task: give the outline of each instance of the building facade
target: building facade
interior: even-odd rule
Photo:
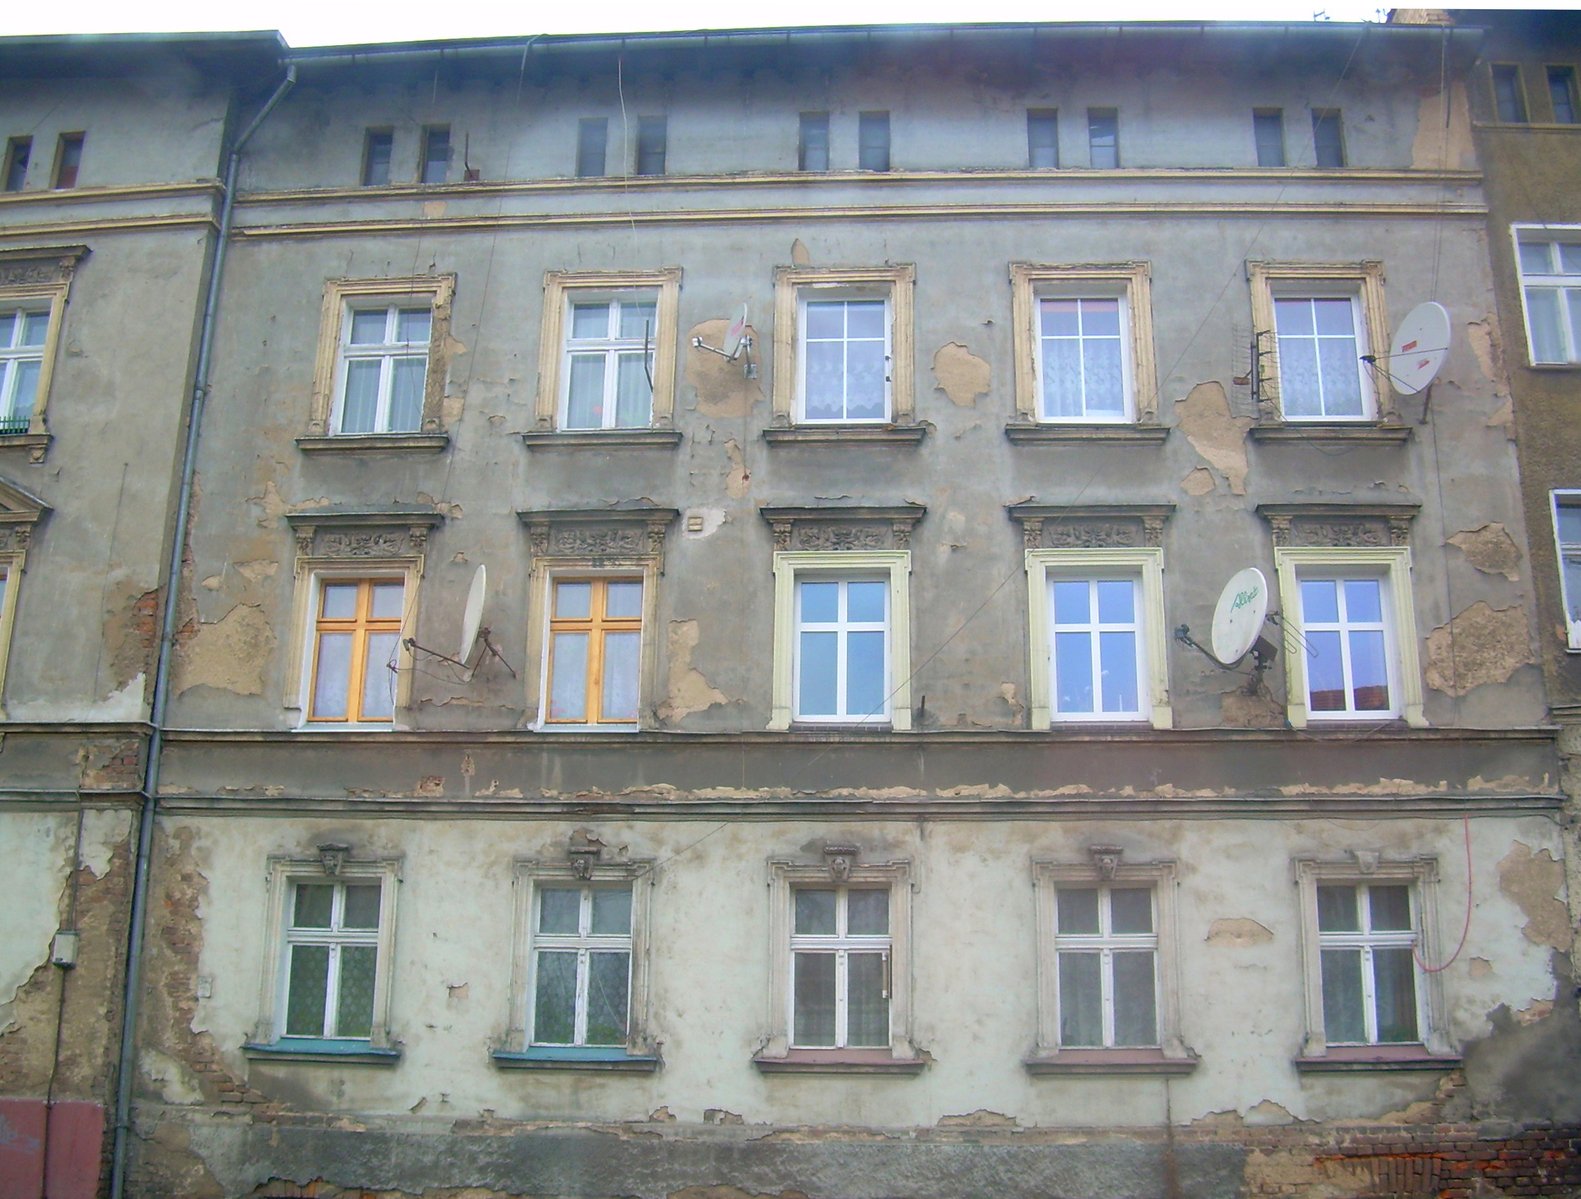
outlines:
[[[1476,1194],[1576,1190],[1577,1042],[1558,748],[1540,662],[1538,533],[1520,489],[1470,102],[1481,35],[1449,26],[1090,26],[562,37],[294,52],[232,94],[231,137],[212,146],[215,173],[246,125],[209,338],[182,360],[205,397],[185,521],[176,519],[181,395],[170,396],[157,519],[181,535],[151,801],[129,783],[106,843],[146,866],[146,890],[131,897],[133,1022],[122,1191],[135,1195],[918,1195]],[[1390,339],[1402,315],[1429,300],[1448,311],[1453,343],[1429,393],[1392,385]],[[39,849],[37,911],[10,968],[44,979],[60,884]],[[70,351],[107,320],[71,305],[51,346],[50,418],[67,406]],[[60,194],[25,183],[14,206],[57,223],[4,234],[27,252],[61,254]],[[89,800],[16,786],[5,818],[61,832]],[[114,438],[82,451],[76,468],[108,483]],[[18,508],[62,499],[17,465]],[[24,606],[10,629],[15,672],[28,652]],[[65,489],[104,521],[118,506]]]

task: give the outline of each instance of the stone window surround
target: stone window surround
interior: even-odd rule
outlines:
[[[5,718],[4,689],[20,593],[27,555],[37,524],[50,510],[49,506],[31,493],[0,479],[0,579],[4,579],[4,592],[0,607],[0,720]]]
[[[392,1065],[400,1058],[400,1042],[392,1035],[390,1025],[397,897],[403,864],[401,855],[356,858],[348,845],[321,844],[316,857],[269,856],[266,888],[266,916],[259,1016],[250,1041],[243,1047],[248,1056],[267,1060]],[[283,1032],[287,977],[285,969],[287,909],[296,881],[333,882],[344,881],[379,881],[381,888],[376,973],[371,1034],[368,1039],[286,1037]]]
[[[12,303],[46,305],[49,313],[35,400],[26,432],[0,435],[0,449],[7,447],[27,448],[31,464],[43,463],[51,441],[47,425],[47,409],[51,394],[54,369],[60,354],[63,325],[71,286],[77,267],[89,251],[85,244],[53,247],[0,250],[0,304]]]
[[[295,440],[304,452],[369,450],[431,452],[443,449],[448,441],[443,425],[443,401],[448,373],[452,305],[457,278],[452,274],[375,279],[332,279],[325,281],[307,432]],[[379,301],[394,303],[426,300],[433,306],[420,429],[416,432],[337,433],[331,428],[336,397],[342,383],[345,361],[341,351],[342,334],[349,312],[360,303]]]

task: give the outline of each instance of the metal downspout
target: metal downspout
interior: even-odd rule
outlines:
[[[201,322],[193,388],[183,459],[176,519],[166,571],[165,597],[150,720],[152,727],[145,766],[130,918],[130,931],[115,1102],[110,1199],[122,1199],[124,1192],[142,978],[142,958],[152,849],[170,669],[173,654],[181,574],[192,495],[201,422],[209,386],[210,361],[223,274],[234,209],[235,187],[241,152],[254,133],[296,83],[296,67],[292,63],[271,97],[234,143],[227,162],[218,235]]]

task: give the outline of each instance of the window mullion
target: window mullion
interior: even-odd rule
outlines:
[[[588,995],[589,951],[585,944],[578,947],[574,1007],[574,1024],[572,1041],[574,1045],[585,1045],[586,1038]]]
[[[848,1043],[848,1001],[849,997],[848,982],[849,961],[847,948],[840,948],[835,951],[836,965],[835,978],[836,988],[835,1035],[836,1048],[845,1048]]]
[[[1113,968],[1113,949],[1105,944],[1099,951],[1100,957],[1100,1006],[1102,1018],[1102,1044],[1106,1047],[1112,1047],[1115,1042]]]
[[[589,723],[601,723],[603,714],[602,699],[603,662],[605,630],[606,580],[595,579],[590,581],[586,687],[587,719]]]
[[[340,946],[338,941],[332,940],[327,945],[325,1000],[322,1027],[326,1036],[338,1036],[339,1031],[337,1018],[340,977]]]

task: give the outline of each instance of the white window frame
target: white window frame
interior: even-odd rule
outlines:
[[[542,327],[540,331],[538,391],[535,418],[538,430],[587,435],[616,435],[637,428],[671,429],[673,421],[677,356],[680,267],[649,271],[575,272],[553,270],[545,272]],[[609,301],[638,296],[655,301],[655,327],[650,335],[652,389],[650,422],[642,426],[613,425],[613,404],[605,403],[605,423],[598,429],[567,429],[564,421],[569,393],[571,308],[574,303]],[[606,370],[606,395],[611,394],[613,374]]]
[[[1540,244],[1550,246],[1581,243],[1581,225],[1551,225],[1519,224],[1511,226],[1512,247],[1517,274],[1529,364],[1534,367],[1568,367],[1581,365],[1581,338],[1576,335],[1573,320],[1568,315],[1575,306],[1581,306],[1581,274],[1527,274],[1523,268],[1521,255],[1522,245]],[[1538,359],[1528,292],[1534,287],[1558,292],[1559,333],[1565,355],[1561,360]]]
[[[22,367],[26,363],[37,363],[38,369],[28,410],[28,428],[5,431],[13,434],[27,432],[31,427],[33,410],[37,407],[44,382],[44,372],[49,339],[49,328],[52,321],[52,306],[46,302],[0,299],[0,314],[13,316],[13,344],[0,346],[0,422],[12,422],[17,401]],[[35,346],[21,344],[22,332],[30,317],[44,316],[44,339]]]
[[[915,269],[911,264],[877,268],[837,268],[779,267],[775,274],[774,366],[772,392],[774,423],[779,426],[805,425],[814,428],[860,427],[865,428],[912,424],[915,419],[913,301]],[[887,355],[886,415],[883,420],[806,420],[804,416],[805,376],[805,313],[807,300],[882,300],[886,303]]]
[[[658,390],[655,374],[659,295],[657,289],[627,289],[605,294],[573,289],[565,297],[564,327],[566,331],[562,356],[557,417],[557,427],[570,431],[591,431],[597,429],[648,428],[653,426],[653,391]],[[652,303],[655,315],[648,333],[646,374],[654,378],[650,392],[648,420],[635,424],[620,424],[617,420],[618,365],[621,357],[637,352],[640,359],[643,346],[642,338],[623,338],[618,335],[621,307],[628,303]],[[600,424],[571,426],[569,416],[573,357],[601,355],[604,363]],[[605,314],[606,337],[577,339],[574,334],[574,309],[578,306],[602,306]]]
[[[843,1049],[858,1047],[850,1044],[849,1013],[849,954],[854,953],[879,954],[884,963],[886,979],[885,998],[892,1001],[894,988],[888,977],[893,967],[892,937],[888,931],[882,934],[854,934],[847,931],[850,892],[874,891],[890,895],[888,887],[866,887],[838,884],[826,879],[820,883],[805,882],[791,889],[792,923],[790,942],[790,983],[788,1024],[791,1037],[790,1048]],[[834,1046],[800,1046],[795,1041],[795,1017],[796,963],[798,954],[808,952],[831,954],[835,957],[835,981]],[[793,925],[796,896],[800,891],[832,891],[836,898],[836,931],[832,934],[799,934]],[[887,1048],[893,1038],[892,1026],[882,1048]]]
[[[1149,1051],[1160,1059],[1153,1065],[1162,1069],[1190,1070],[1196,1060],[1181,1036],[1180,973],[1177,901],[1178,881],[1176,865],[1172,860],[1116,864],[1106,870],[1093,862],[1071,863],[1036,858],[1032,864],[1036,916],[1038,1021],[1037,1044],[1027,1064],[1036,1071],[1039,1064],[1057,1069],[1061,1063],[1089,1062],[1103,1070],[1106,1057],[1112,1064],[1135,1058],[1137,1067],[1145,1067]],[[1154,931],[1150,939],[1154,956],[1156,1044],[1152,1046],[1063,1046],[1060,1039],[1058,954],[1063,940],[1057,931],[1058,891],[1063,888],[1101,888],[1146,888],[1153,896]],[[1105,1028],[1109,1029],[1113,1010],[1106,999]],[[1113,947],[1135,938],[1106,938]]]
[[[911,902],[914,885],[911,863],[906,860],[872,863],[851,862],[840,878],[833,877],[828,864],[773,858],[769,863],[770,938],[770,1031],[759,1058],[760,1063],[786,1060],[798,1054],[857,1060],[864,1056],[882,1056],[896,1062],[921,1064],[922,1058],[915,1045],[912,1021]],[[890,1013],[891,1040],[887,1047],[826,1048],[792,1048],[791,1039],[793,1024],[793,965],[794,891],[801,888],[887,889],[889,893]]]
[[[773,667],[773,710],[768,728],[781,731],[797,724],[856,724],[886,726],[899,732],[911,729],[911,667],[909,598],[910,550],[875,550],[871,551],[777,551],[774,556],[775,594],[775,633]],[[886,709],[870,716],[804,717],[796,714],[799,626],[798,581],[807,579],[844,581],[877,578],[888,582],[888,676],[885,681]]]
[[[396,363],[422,360],[424,372],[423,390],[426,394],[432,339],[433,317],[431,304],[380,300],[349,302],[341,324],[342,338],[335,396],[331,417],[331,431],[338,436],[399,436],[422,433],[423,415],[420,400],[417,427],[398,429],[390,427]],[[347,385],[354,364],[376,361],[379,365],[379,380],[372,428],[365,430],[344,430]],[[385,320],[385,341],[378,343],[352,343],[350,339],[358,315],[383,312]],[[421,343],[395,341],[401,313],[426,312],[429,322],[429,339]]]
[[[1442,972],[1422,970],[1422,963],[1441,962],[1438,940],[1437,861],[1429,856],[1390,862],[1372,853],[1357,853],[1342,862],[1304,858],[1294,860],[1293,869],[1300,907],[1300,948],[1303,971],[1306,1028],[1301,1053],[1307,1060],[1343,1055],[1347,1051],[1363,1053],[1396,1046],[1420,1044],[1427,1054],[1446,1055],[1453,1053],[1447,1031]],[[1326,942],[1318,927],[1317,892],[1319,885],[1375,885],[1407,885],[1411,890],[1414,929],[1416,994],[1419,1042],[1330,1043],[1326,1033],[1322,996],[1321,952]]]
[[[543,622],[540,693],[542,697],[540,727],[544,730],[630,732],[638,729],[649,697],[645,682],[652,674],[649,661],[653,613],[655,572],[645,563],[635,563],[624,570],[613,566],[603,569],[578,569],[569,564],[556,562],[546,575],[543,593]],[[592,711],[591,688],[588,695],[588,721],[552,720],[550,710],[554,647],[553,634],[555,588],[557,583],[592,580],[636,582],[643,588],[639,632],[637,695],[638,716],[630,721],[601,720]]]
[[[1282,420],[1292,425],[1355,425],[1379,422],[1386,406],[1387,395],[1360,358],[1390,345],[1384,301],[1384,275],[1381,261],[1370,260],[1357,263],[1248,262],[1254,334],[1259,343],[1259,398],[1274,405]],[[1291,415],[1284,404],[1275,303],[1277,299],[1342,299],[1351,300],[1362,410],[1359,415]]]
[[[47,435],[47,411],[52,388],[52,379],[59,356],[65,315],[74,273],[87,247],[74,246],[55,249],[43,248],[0,252],[0,278],[8,276],[43,280],[35,282],[0,282],[0,309],[48,313],[45,341],[37,357],[40,367],[27,429],[20,433],[0,434],[0,444],[4,438],[22,436],[39,438]],[[0,358],[0,413],[9,414],[13,402],[11,372]],[[44,447],[28,441],[34,448],[30,461],[43,462]],[[20,269],[14,274],[8,269],[13,263]],[[34,357],[30,347],[27,356]]]
[[[1390,710],[1379,712],[1314,712],[1310,710],[1305,648],[1283,655],[1287,686],[1287,720],[1293,728],[1305,728],[1309,723],[1362,722],[1403,719],[1413,727],[1426,727],[1411,582],[1411,556],[1407,546],[1344,548],[1322,547],[1275,547],[1274,554],[1284,622],[1299,632],[1303,628],[1299,581],[1304,577],[1377,578],[1383,583],[1382,609],[1392,702]]]
[[[323,857],[317,859],[271,856],[268,860],[265,939],[266,955],[263,972],[261,1007],[251,1040],[257,1047],[299,1048],[311,1053],[316,1044],[328,1045],[366,1042],[371,1050],[389,1050],[397,1046],[390,1029],[397,896],[402,864],[400,856],[368,859],[345,858],[329,870]],[[369,1038],[285,1036],[293,899],[298,882],[313,884],[380,884],[380,924],[373,940],[377,954],[371,1030]]]
[[[651,927],[652,891],[656,883],[653,860],[635,859],[614,863],[594,862],[587,864],[520,858],[513,863],[514,927],[510,973],[509,1024],[499,1044],[503,1051],[557,1061],[572,1069],[577,1060],[636,1058],[656,1064],[658,1045],[650,1025]],[[545,1043],[533,1043],[536,954],[540,939],[535,927],[539,890],[546,887],[587,889],[626,888],[631,894],[630,935],[622,939],[630,953],[627,1036],[623,1046]],[[585,1009],[579,1001],[578,1027],[585,1025]]]
[[[1276,289],[1274,296],[1275,320],[1273,333],[1282,368],[1285,342],[1310,342],[1319,370],[1317,413],[1295,414],[1290,411],[1286,387],[1281,389],[1284,418],[1289,422],[1318,423],[1363,422],[1373,419],[1376,406],[1374,399],[1375,391],[1361,355],[1370,352],[1367,345],[1359,295],[1343,286],[1331,290],[1319,285],[1306,286],[1293,285]],[[1322,347],[1325,342],[1346,341],[1356,350],[1355,374],[1361,411],[1354,413],[1335,413],[1328,410],[1329,403],[1322,373]],[[1280,302],[1314,304],[1318,301],[1343,301],[1348,306],[1351,322],[1349,337],[1318,332],[1315,326],[1316,314],[1313,310],[1314,330],[1312,334],[1287,333],[1279,328],[1278,309]]]
[[[422,573],[422,556],[357,559],[304,555],[296,559],[293,613],[293,645],[300,647],[300,665],[284,698],[284,708],[296,710],[298,728],[305,730],[348,731],[385,730],[401,727],[402,711],[410,705],[414,657],[405,640],[416,626],[418,589]],[[390,721],[318,721],[310,719],[317,647],[317,617],[324,583],[366,580],[401,581],[404,587],[401,635],[397,640],[394,709]]]
[[[1145,721],[1160,729],[1173,727],[1168,680],[1168,648],[1163,591],[1163,550],[1157,547],[1086,549],[1030,549],[1025,552],[1028,592],[1030,663],[1028,692],[1031,728],[1044,728],[1070,723],[1112,723]],[[1062,578],[1098,578],[1102,577],[1132,578],[1137,582],[1139,712],[1127,715],[1103,713],[1064,714],[1054,711],[1052,640],[1054,625],[1050,591],[1051,580]]]
[[[1581,489],[1556,489],[1550,492],[1551,509],[1560,586],[1560,597],[1567,629],[1567,646],[1570,651],[1581,651],[1581,614],[1581,594],[1572,595],[1566,571],[1567,560],[1576,562],[1581,567],[1581,541],[1567,543],[1564,539],[1560,523],[1560,509],[1565,508],[1581,512]]]
[[[1116,425],[1157,419],[1157,372],[1154,348],[1149,262],[1136,261],[1105,264],[1046,264],[1019,262],[1010,264],[1015,372],[1015,402],[1019,422],[1061,425],[1100,424]],[[1051,417],[1042,414],[1043,360],[1039,301],[1046,298],[1119,300],[1124,403],[1122,415]]]
[[[892,423],[893,349],[892,345],[893,313],[889,296],[860,291],[851,293],[835,290],[816,292],[812,289],[802,289],[797,296],[797,423],[809,425],[882,425]],[[883,304],[884,412],[878,417],[857,417],[848,415],[848,395],[843,401],[841,414],[834,417],[811,417],[806,410],[806,395],[809,327],[808,310],[810,305],[840,305],[846,328],[845,336],[824,341],[846,347],[875,340],[868,338],[854,338],[849,335],[849,307],[850,303]],[[850,375],[847,370],[842,375],[848,392]]]
[[[853,583],[882,583],[886,581],[878,577],[842,573],[838,576],[825,578],[804,574],[796,580],[794,604],[796,611],[796,646],[793,669],[793,704],[796,720],[809,723],[887,723],[889,718],[888,681],[890,677],[890,600],[885,590],[885,611],[880,621],[855,621],[848,614],[838,615],[832,622],[814,622],[806,618],[803,606],[805,586],[812,582],[834,585],[840,590],[839,606],[843,613],[848,612],[848,588]],[[882,677],[884,699],[880,708],[870,712],[839,711],[824,716],[805,713],[802,696],[803,668],[801,649],[803,635],[809,632],[833,633],[836,639],[836,706],[843,707],[849,680],[849,647],[851,634],[879,632],[884,638]]]
[[[321,440],[344,447],[362,444],[388,447],[409,439],[431,438],[442,433],[442,405],[447,368],[451,310],[455,287],[453,274],[381,279],[332,279],[325,282],[312,395],[305,448],[318,448]],[[390,432],[386,428],[364,433],[341,433],[340,426],[348,364],[348,349],[353,310],[430,308],[430,339],[425,349],[426,365],[419,429]],[[389,370],[381,370],[381,410],[387,423]],[[388,351],[389,346],[368,347],[375,352]]]

